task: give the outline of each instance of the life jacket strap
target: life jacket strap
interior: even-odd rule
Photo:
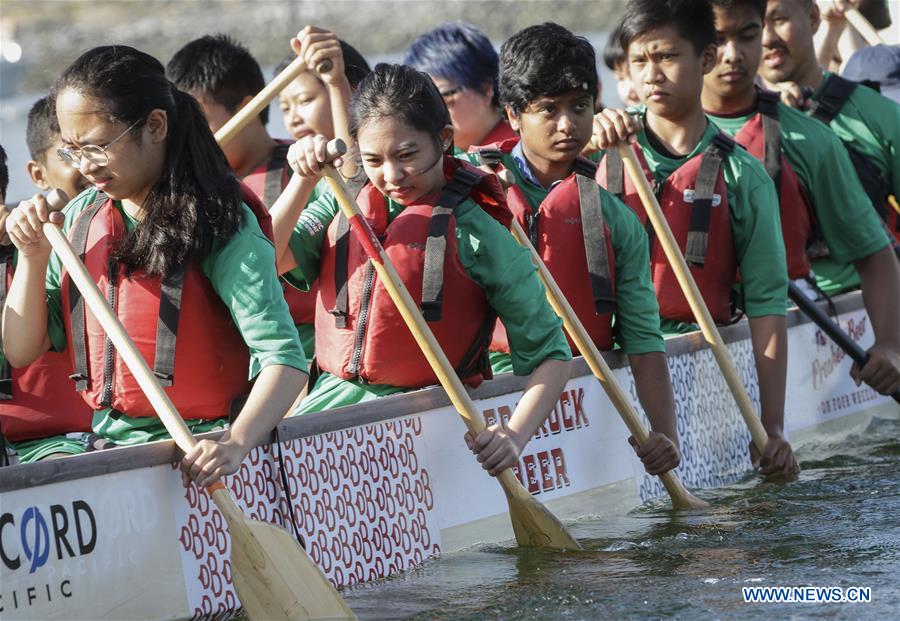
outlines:
[[[762,117],[762,122],[764,142],[764,155],[763,162],[766,170],[775,185],[776,189],[780,189],[781,168],[781,132],[778,105],[780,98],[778,94],[771,91],[761,90],[758,94],[758,109]]]
[[[609,314],[615,311],[616,306],[611,274],[610,259],[607,247],[607,229],[601,205],[600,187],[593,176],[587,176],[577,173],[575,177],[578,191],[584,244],[587,260],[587,266],[590,279],[595,310],[599,314]]]
[[[0,246],[0,315],[2,315],[6,300],[7,294],[7,278],[12,268],[13,255],[15,250],[14,246]],[[9,400],[13,399],[12,388],[12,378],[11,367],[4,356],[2,364],[0,364],[0,401]],[[2,335],[0,335],[0,351],[2,351]]]
[[[733,140],[720,132],[712,140],[710,144],[703,153],[695,184],[693,204],[685,251],[685,260],[691,267],[702,267],[705,263],[715,187],[724,158],[733,151],[735,144]],[[723,204],[726,197],[722,197]]]
[[[858,83],[833,74],[828,77],[819,94],[812,102],[811,110],[812,116],[823,123],[828,124],[835,118],[858,85]]]

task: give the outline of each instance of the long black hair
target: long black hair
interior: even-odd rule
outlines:
[[[103,105],[111,120],[128,125],[138,123],[133,131],[138,131],[145,123],[150,112],[157,108],[166,112],[168,126],[163,171],[142,206],[145,216],[132,233],[125,238],[116,252],[116,258],[125,265],[129,274],[141,268],[153,276],[168,276],[188,261],[202,259],[210,253],[214,242],[228,241],[237,230],[241,219],[241,193],[239,183],[229,168],[224,155],[215,140],[200,107],[192,97],[180,91],[166,78],[162,64],[152,56],[127,46],[102,46],[86,52],[64,71],[56,83],[54,96],[67,89],[96,99]]]

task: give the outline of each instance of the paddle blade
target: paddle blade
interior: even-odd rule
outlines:
[[[511,521],[517,542],[521,545],[543,548],[577,550],[581,550],[582,546],[578,542],[551,512],[525,489],[509,468],[498,477],[508,499]]]
[[[234,584],[239,598],[251,620],[283,620],[294,621],[317,620],[356,620],[355,616],[335,589],[292,536],[280,528],[259,521],[242,519],[239,524],[229,523],[232,539],[232,570]]]

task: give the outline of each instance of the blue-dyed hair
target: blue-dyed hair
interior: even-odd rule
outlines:
[[[498,54],[486,36],[473,25],[459,21],[444,23],[416,39],[405,52],[402,62],[430,75],[446,79],[464,87],[482,92],[485,85],[490,84],[493,88],[493,104],[499,108],[498,81]]]

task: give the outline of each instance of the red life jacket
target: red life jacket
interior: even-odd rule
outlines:
[[[604,218],[601,207],[600,187],[595,180],[597,164],[584,158],[576,158],[574,173],[555,186],[548,194],[537,209],[533,209],[523,191],[516,185],[511,185],[506,192],[509,208],[525,231],[564,295],[573,308],[598,349],[608,350],[613,348],[612,316],[615,310],[615,258],[609,227]],[[499,144],[496,149],[477,148],[480,161],[499,172],[503,167],[502,156],[511,152],[519,139],[515,138]],[[497,320],[490,350],[510,353],[507,334],[502,322]],[[569,336],[569,345],[577,356],[578,350]],[[576,237],[584,242],[577,244]]]
[[[0,365],[0,432],[9,440],[16,441],[43,438],[61,434],[91,431],[92,412],[75,390],[67,390],[70,364],[67,354],[48,351],[28,366],[20,369],[13,368],[4,360]],[[7,292],[13,278],[13,246],[0,246],[0,309],[4,307]]]
[[[704,152],[686,162],[668,178],[656,192],[661,208],[713,318],[718,324],[731,320],[731,289],[737,278],[737,262],[730,220],[727,190],[721,171],[721,163],[734,148],[735,142],[720,132]],[[647,229],[651,245],[650,255],[652,279],[655,287],[662,317],[682,322],[695,322],[694,316],[660,245],[656,239],[636,189],[624,171],[623,163],[617,150],[610,150],[605,155],[598,169],[597,179],[599,183],[622,198],[637,214]],[[654,185],[653,176],[639,147],[635,149],[647,179]]]
[[[267,209],[271,208],[289,182],[292,174],[292,170],[287,161],[287,152],[292,142],[279,140],[277,145],[273,149],[269,160],[243,178],[244,184],[261,200]],[[309,291],[301,291],[281,280],[285,298],[288,304],[291,316],[295,324],[313,324],[315,315],[315,300],[318,283],[313,284]]]
[[[69,234],[72,244],[127,331],[182,416],[187,419],[214,419],[229,416],[235,399],[249,392],[248,372],[249,352],[226,307],[195,263],[164,279],[146,276],[141,270],[127,278],[124,267],[112,259],[113,252],[126,234],[125,223],[121,213],[105,195],[99,192],[93,205],[78,215]],[[63,314],[77,389],[93,409],[111,408],[132,417],[155,416],[154,410],[94,316],[87,311],[78,289],[64,270],[61,285]],[[247,204],[264,221],[268,216],[257,200]]]
[[[473,385],[491,376],[486,354],[495,317],[482,288],[468,276],[458,257],[454,209],[469,197],[507,227],[511,219],[497,178],[454,158],[444,157],[444,174],[449,180],[440,193],[424,197],[416,204],[405,207],[389,224],[385,197],[370,183],[363,187],[356,201],[413,298],[419,304],[437,340],[461,378]],[[343,216],[339,213],[329,225],[323,249],[315,326],[317,361],[321,369],[344,379],[361,378],[364,382],[412,388],[439,383],[437,378],[411,334]]]
[[[778,105],[780,98],[777,93],[761,90],[758,95],[758,113],[735,135],[735,140],[765,165],[766,170],[778,189],[781,223],[787,258],[788,275],[792,279],[809,276],[810,266],[806,250],[812,236],[813,212],[806,193],[797,175],[781,150],[781,135]]]
[[[518,136],[506,119],[501,119],[481,141],[481,145],[474,145],[470,147],[470,151],[482,147],[499,147],[500,144],[510,140],[515,140],[514,145],[518,140]]]

